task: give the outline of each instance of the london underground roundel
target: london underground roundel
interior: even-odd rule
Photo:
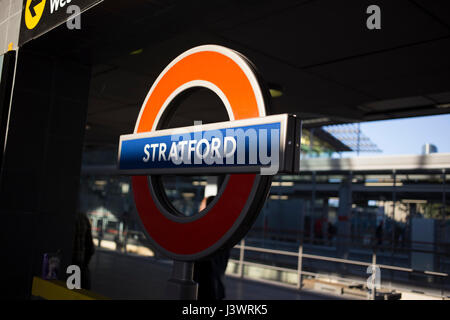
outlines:
[[[274,117],[269,124],[260,124],[258,119],[266,116],[266,109],[268,98],[251,63],[236,51],[218,45],[205,45],[190,49],[177,57],[164,69],[152,86],[142,106],[131,138],[121,137],[119,153],[120,169],[140,175],[132,175],[132,185],[136,207],[143,225],[151,242],[164,254],[173,259],[189,261],[200,259],[207,256],[224,247],[231,247],[245,235],[261,209],[267,196],[271,182],[271,176],[258,174],[242,165],[228,166],[228,159],[219,165],[204,164],[171,166],[165,165],[167,158],[174,155],[165,142],[168,136],[164,126],[164,120],[170,110],[168,107],[174,99],[186,90],[197,87],[204,87],[214,92],[221,100],[226,109],[231,124],[255,128],[259,125],[278,126],[280,134],[271,140],[271,146],[280,139],[285,139],[288,128],[283,119]],[[213,201],[206,209],[191,217],[186,217],[175,214],[166,196],[160,180],[160,174],[183,172],[188,174],[196,172],[211,173],[215,170],[227,174]],[[228,154],[237,148],[231,143],[226,147],[226,142],[233,142],[229,136],[221,140],[213,139],[210,145],[208,139],[196,139],[197,149],[194,144],[186,141],[186,149],[201,156],[215,148],[218,154],[220,141],[224,143],[223,155]],[[285,165],[286,161],[282,154],[280,160],[277,155],[277,163]],[[159,143],[145,143],[146,139],[159,139]],[[153,168],[147,171],[145,166],[152,162]],[[255,165],[247,167],[254,168],[260,164],[258,158]],[[137,159],[138,163],[133,167],[133,159]]]

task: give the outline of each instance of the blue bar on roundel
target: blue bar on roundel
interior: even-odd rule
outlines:
[[[280,159],[280,137],[283,129],[281,121],[275,122],[225,128],[217,128],[209,130],[194,130],[194,127],[166,130],[122,136],[120,141],[119,152],[119,170],[130,173],[141,174],[193,173],[200,172],[209,173],[246,172],[256,172],[258,168],[263,167],[277,166]]]

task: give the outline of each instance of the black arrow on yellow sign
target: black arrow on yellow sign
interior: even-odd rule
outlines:
[[[36,16],[36,13],[34,9],[35,7],[36,6],[42,2],[42,0],[31,0],[31,2],[29,8],[30,12],[33,18],[34,17]]]
[[[46,2],[46,0],[26,0],[26,4],[24,16],[25,23],[26,27],[30,30],[36,27],[44,13]]]

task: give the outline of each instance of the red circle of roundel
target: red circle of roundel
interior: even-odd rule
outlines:
[[[145,132],[155,130],[164,109],[174,97],[173,93],[192,84],[196,86],[204,84],[211,89],[210,83],[215,87],[215,91],[223,94],[228,104],[230,117],[235,120],[262,116],[265,116],[265,107],[260,87],[253,72],[250,67],[240,55],[232,50],[219,46],[207,45],[194,48],[185,52],[169,64],[154,83],[142,107],[135,129],[135,133]],[[198,255],[220,241],[233,226],[243,210],[254,186],[256,174],[232,174],[220,198],[207,214],[200,218],[190,222],[176,222],[166,217],[158,208],[150,192],[147,176],[132,176],[133,191],[136,207],[142,222],[149,236],[155,243],[167,252],[179,256],[187,256]]]

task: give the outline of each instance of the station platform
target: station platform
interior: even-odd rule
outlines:
[[[171,273],[172,261],[121,253],[98,248],[90,263],[92,291],[112,299],[137,299],[141,300],[154,299],[165,299],[165,293],[166,285]],[[226,300],[305,300],[356,299],[352,297],[348,297],[333,295],[329,295],[309,290],[299,290],[251,280],[225,276]]]

